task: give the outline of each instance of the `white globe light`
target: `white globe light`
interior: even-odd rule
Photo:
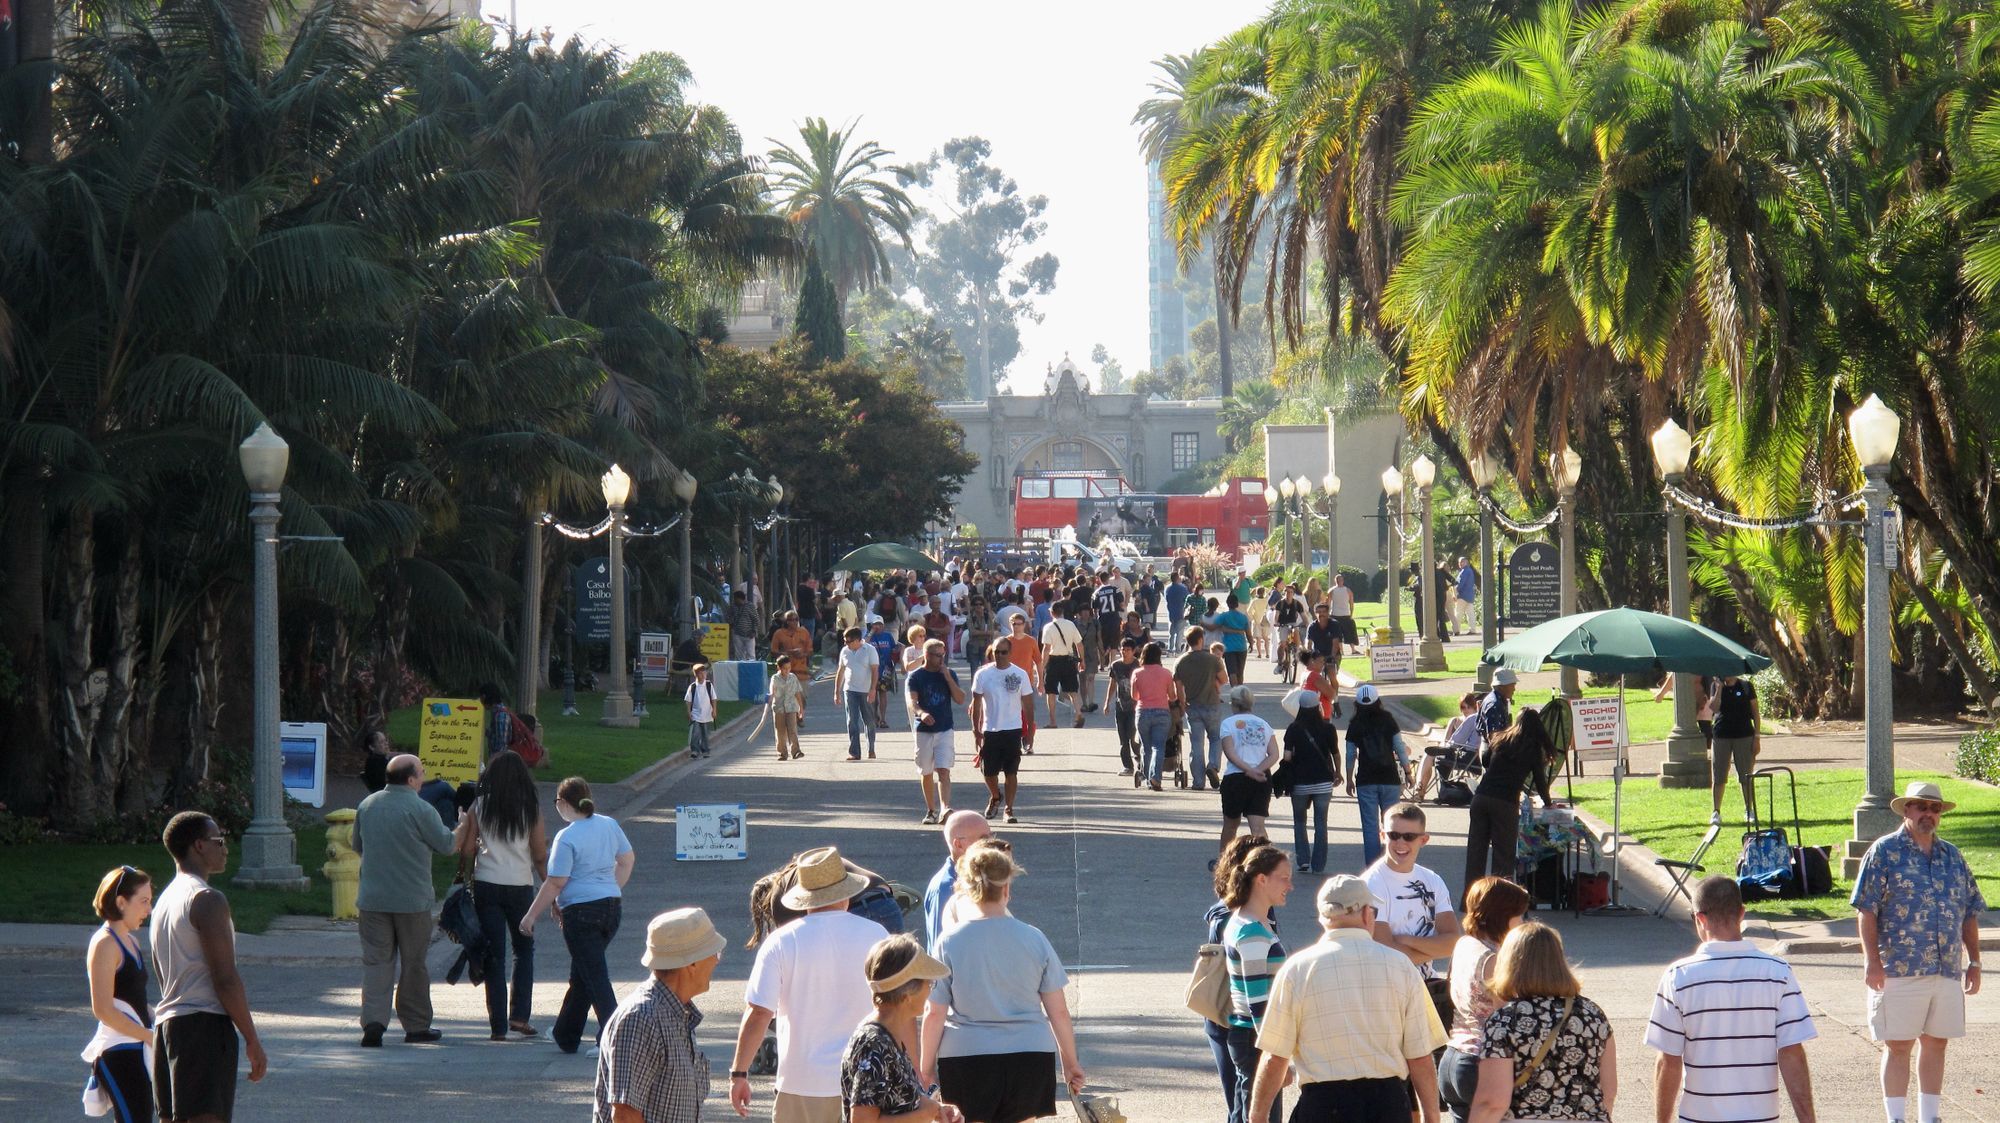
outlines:
[[[1281,478],[1277,485],[1277,489],[1283,499],[1290,499],[1293,495],[1295,491],[1295,486],[1291,478]]]
[[[1403,489],[1404,483],[1402,473],[1393,465],[1383,472],[1381,480],[1385,494],[1391,497],[1399,496]]]
[[[1651,435],[1650,440],[1657,466],[1663,477],[1670,479],[1684,475],[1691,457],[1692,437],[1670,417]]]
[[[1341,478],[1336,474],[1330,472],[1322,479],[1322,489],[1330,496],[1337,497],[1341,489]]]
[[[1430,489],[1435,482],[1436,466],[1426,455],[1421,455],[1413,462],[1410,475],[1411,481],[1420,491]]]
[[[601,477],[602,492],[608,506],[619,507],[625,506],[634,491],[632,479],[619,465],[615,464]]]
[[[1883,403],[1877,395],[1871,394],[1865,402],[1848,415],[1848,429],[1857,457],[1863,469],[1876,470],[1885,469],[1894,456],[1900,429],[1900,420],[1897,414]]]

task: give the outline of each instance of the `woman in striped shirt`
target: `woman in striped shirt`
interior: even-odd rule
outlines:
[[[1294,883],[1290,859],[1277,847],[1267,846],[1251,852],[1235,870],[1224,899],[1232,911],[1224,927],[1223,940],[1231,996],[1227,1048],[1236,1073],[1236,1091],[1230,1108],[1229,1123],[1246,1123],[1259,1054],[1255,1043],[1266,1009],[1271,982],[1287,955],[1269,919],[1275,909],[1283,905]],[[1280,1104],[1274,1100],[1269,1123],[1279,1123],[1282,1113]]]

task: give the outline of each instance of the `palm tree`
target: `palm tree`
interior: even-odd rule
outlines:
[[[1265,422],[1278,407],[1285,396],[1274,383],[1266,379],[1238,385],[1224,400],[1218,415],[1218,435],[1222,436],[1232,452],[1248,446],[1256,435],[1258,427]]]
[[[770,181],[781,212],[801,231],[801,238],[812,245],[831,280],[843,312],[848,296],[884,282],[891,271],[883,234],[893,234],[906,251],[914,252],[910,235],[917,207],[882,168],[892,154],[873,140],[855,141],[856,121],[841,129],[832,128],[824,118],[808,118],[800,128],[801,149],[774,140],[768,163],[777,172]]]
[[[1198,70],[1197,56],[1169,54],[1153,62],[1160,75],[1148,85],[1155,95],[1140,104],[1130,122],[1139,128],[1140,149],[1153,175],[1165,178],[1164,158],[1185,133],[1188,83]],[[1226,299],[1221,242],[1208,238],[1215,243],[1209,247],[1216,263],[1212,271],[1215,313],[1217,318],[1220,395],[1228,398],[1234,389],[1234,367],[1230,335],[1237,318],[1237,305]],[[1200,248],[1200,242],[1212,232],[1199,231],[1189,250]]]

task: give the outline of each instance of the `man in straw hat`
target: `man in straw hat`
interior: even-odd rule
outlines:
[[[840,1071],[842,1055],[851,1031],[874,1009],[863,969],[872,947],[883,935],[882,925],[848,911],[850,901],[869,886],[866,878],[848,872],[836,847],[825,847],[798,857],[795,886],[780,898],[785,907],[805,914],[775,930],[760,946],[745,991],[745,1008],[730,1072],[730,1103],[740,1117],[749,1115],[751,1093],[747,1069],[773,1017],[777,1018],[778,1066],[773,1120],[777,1123],[840,1123]]]
[[[1323,883],[1317,895],[1317,913],[1325,933],[1319,942],[1287,959],[1271,983],[1267,1009],[1256,1043],[1262,1056],[1257,1069],[1248,1119],[1265,1120],[1295,1065],[1300,1079],[1299,1100],[1291,1119],[1297,1123],[1340,1120],[1367,1123],[1402,1123],[1412,1115],[1411,1091],[1424,1123],[1437,1123],[1440,1111],[1433,1053],[1448,1041],[1422,978],[1405,954],[1375,942],[1373,930],[1380,904],[1366,880],[1340,874]]]
[[[1978,917],[1987,907],[1967,862],[1956,847],[1937,836],[1940,815],[1955,808],[1932,782],[1912,782],[1890,807],[1905,820],[1898,830],[1876,840],[1866,852],[1852,895],[1864,951],[1870,1032],[1887,1049],[1881,1069],[1885,1114],[1890,1123],[1937,1123],[1948,1040],[1965,1035],[1964,996],[1977,993],[1981,982]],[[1919,1039],[1919,1111],[1910,1113],[1907,1104],[1910,1056]]]
[[[710,1090],[709,1061],[694,1044],[694,1031],[704,1017],[691,1000],[707,991],[726,942],[701,908],[682,908],[659,914],[649,923],[643,964],[653,977],[625,998],[604,1025],[596,1075],[593,1123],[700,1123],[700,1106]]]

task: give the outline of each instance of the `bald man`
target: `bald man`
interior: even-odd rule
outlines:
[[[953,898],[957,876],[957,862],[972,844],[991,835],[991,826],[984,816],[973,810],[957,810],[946,816],[942,826],[942,833],[948,849],[948,859],[930,881],[924,899],[925,941],[927,947],[934,947],[945,926],[948,906]]]
[[[386,787],[361,801],[353,824],[351,847],[362,857],[358,889],[359,931],[363,945],[362,1046],[380,1047],[394,996],[394,1010],[410,1045],[438,1042],[442,1034],[431,1027],[430,982],[425,957],[434,923],[432,911],[436,898],[431,875],[431,856],[453,853],[453,836],[436,809],[417,795],[425,780],[425,767],[417,756],[405,754],[391,758],[385,769]]]

